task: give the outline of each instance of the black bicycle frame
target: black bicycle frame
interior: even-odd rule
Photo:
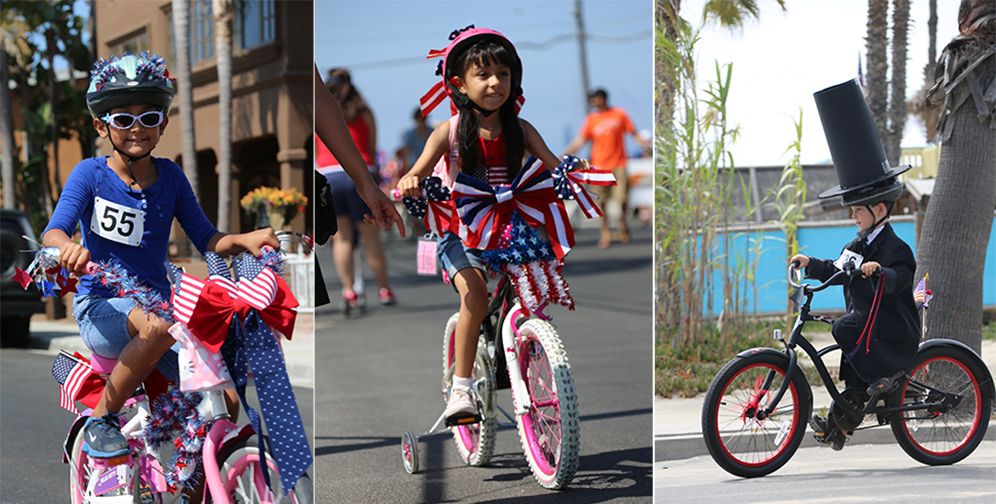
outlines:
[[[828,317],[810,314],[810,307],[814,293],[826,287],[833,281],[833,277],[819,288],[813,289],[807,285],[802,286],[800,294],[805,296],[805,302],[800,304],[800,309],[784,352],[789,360],[784,379],[777,392],[767,407],[757,413],[757,417],[763,420],[771,415],[786,392],[793,374],[798,371],[798,362],[795,348],[800,347],[812,360],[825,387],[837,406],[842,407],[850,416],[873,414],[879,414],[947,407],[951,405],[951,400],[955,404],[962,399],[960,395],[938,390],[911,379],[907,373],[904,378],[923,389],[937,392],[942,394],[941,400],[933,402],[920,402],[903,406],[874,406],[878,401],[870,401],[860,411],[838,391],[833,379],[822,360],[823,356],[840,348],[838,344],[832,344],[818,351],[803,335],[802,329],[805,322],[812,321],[831,323]],[[774,380],[775,370],[769,370],[762,388],[767,389]]]

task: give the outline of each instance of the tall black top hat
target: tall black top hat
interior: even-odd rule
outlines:
[[[818,197],[822,199],[840,196],[845,206],[895,200],[901,195],[903,186],[895,177],[910,169],[910,165],[890,167],[867,104],[856,81],[852,80],[814,93],[815,100],[840,185],[823,192]]]

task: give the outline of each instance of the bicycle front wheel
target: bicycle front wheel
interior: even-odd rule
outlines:
[[[267,488],[260,463],[260,450],[255,437],[242,440],[234,445],[223,458],[219,468],[226,493],[233,504],[259,504],[264,503],[313,504],[313,483],[307,472],[299,479],[292,490],[285,495],[281,485],[278,468],[272,456],[268,454],[266,458],[267,467],[272,488]]]
[[[526,459],[534,476],[541,486],[550,489],[561,489],[571,481],[578,467],[581,439],[578,403],[571,368],[560,338],[553,326],[543,320],[531,319],[523,323],[519,328],[520,337],[517,344],[517,358],[529,395],[526,414],[517,415],[517,425]]]
[[[956,463],[971,454],[982,440],[986,432],[993,399],[978,378],[985,375],[984,371],[977,368],[976,359],[964,350],[949,346],[931,347],[918,355],[907,380],[902,385],[891,398],[891,403],[904,405],[942,403],[938,406],[901,412],[890,424],[898,443],[906,453],[919,462],[930,465],[946,465]]]
[[[479,341],[472,374],[476,387],[478,396],[483,404],[484,419],[479,423],[456,426],[451,428],[455,445],[463,461],[471,466],[483,466],[489,462],[494,450],[497,431],[497,423],[494,413],[494,405],[493,401],[495,384],[494,371],[486,354],[486,340],[482,337]],[[451,387],[455,358],[455,331],[459,314],[453,314],[447,322],[444,332],[442,363],[443,369],[443,380],[441,386],[444,396]]]
[[[739,477],[757,477],[770,474],[786,463],[798,448],[805,433],[805,424],[812,407],[811,390],[805,378],[798,369],[793,373],[786,392],[771,415],[765,418],[758,418],[758,412],[766,409],[786,378],[787,357],[777,353],[761,352],[745,357],[738,357],[728,362],[720,371],[709,386],[703,407],[702,422],[704,440],[711,457],[726,471]]]

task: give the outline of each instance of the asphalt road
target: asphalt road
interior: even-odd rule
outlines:
[[[727,474],[708,456],[703,456],[654,464],[656,503],[715,502],[764,502],[770,504],[790,503],[873,502],[891,503],[902,502],[987,503],[996,502],[996,441],[984,441],[968,458],[954,465],[933,467],[920,464],[906,455],[898,445],[863,445],[845,446],[843,451],[835,452],[826,447],[800,449],[787,464],[774,473],[763,478],[743,479]]]
[[[51,375],[52,356],[29,350],[5,349],[0,352],[0,502],[7,504],[59,503],[68,501],[69,467],[61,460],[62,444],[74,415],[58,407],[58,388]],[[313,417],[313,396],[311,388],[294,388],[309,440],[312,435]]]
[[[652,377],[651,237],[649,229],[637,231],[631,244],[600,251],[594,245],[598,230],[578,230],[578,245],[568,258],[566,275],[577,303],[577,312],[550,309],[573,368],[581,410],[582,450],[579,471],[567,491],[549,492],[538,485],[529,471],[514,427],[501,428],[491,465],[474,469],[461,463],[448,432],[421,440],[421,471],[415,475],[405,474],[399,452],[402,431],[425,432],[444,408],[439,389],[443,324],[459,305],[453,290],[434,277],[415,276],[415,245],[396,241],[387,244],[393,285],[400,303],[395,307],[379,307],[375,294],[370,298],[371,310],[362,318],[344,320],[338,308],[320,307],[316,317],[316,492],[319,502],[382,502],[401,503],[448,502],[647,502],[651,501]],[[320,257],[334,304],[341,299],[327,248]],[[512,397],[502,390],[498,403],[509,411]]]

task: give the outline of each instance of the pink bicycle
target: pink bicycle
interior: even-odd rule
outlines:
[[[82,450],[83,441],[82,427],[89,415],[89,410],[82,411],[72,424],[65,442],[66,460],[70,467],[69,491],[72,504],[133,503],[161,503],[171,492],[164,475],[163,461],[167,459],[165,451],[146,445],[143,434],[152,415],[149,401],[144,390],[139,389],[127,401],[121,413],[122,432],[132,448],[132,454],[125,463],[112,465],[98,459],[91,459]],[[201,462],[205,485],[203,502],[226,503],[313,503],[311,479],[306,473],[286,496],[280,486],[279,472],[271,455],[265,458],[271,486],[267,487],[263,473],[259,448],[251,424],[238,425],[231,421],[221,389],[204,392],[197,410],[209,422],[201,450]],[[116,361],[101,358],[95,354],[91,363],[96,372],[109,373]]]
[[[199,456],[199,463],[173,464],[186,480],[196,469],[203,478],[203,502],[226,503],[313,503],[313,484],[306,472],[288,489],[282,488],[279,469],[272,454],[261,452],[254,427],[249,424],[239,425],[233,422],[226,405],[223,389],[233,387],[230,378],[212,389],[188,394],[172,393],[187,406],[185,410],[175,405],[167,412],[156,415],[143,386],[137,389],[126,402],[119,415],[121,431],[131,448],[131,453],[119,459],[91,459],[83,450],[83,426],[89,416],[89,408],[81,411],[71,425],[64,443],[64,461],[70,465],[69,484],[70,501],[74,504],[157,503],[176,491],[176,486],[169,484],[165,461],[182,449]],[[62,385],[65,380],[86,380],[90,376],[99,375],[105,379],[117,361],[95,355],[87,362],[62,352],[53,367],[53,375]],[[171,442],[150,443],[150,426],[172,421],[178,421],[183,432]],[[44,247],[29,270],[39,275],[51,274],[58,259],[58,249]],[[63,404],[70,407],[76,397],[63,400]],[[98,265],[90,262],[89,268],[92,272]]]
[[[515,264],[507,263],[498,268],[489,265],[489,269],[500,272],[481,331],[472,374],[478,411],[475,416],[450,419],[441,414],[427,432],[417,435],[407,431],[401,436],[404,469],[411,475],[419,470],[418,439],[450,429],[462,460],[472,466],[485,466],[491,458],[499,425],[496,413],[500,411],[517,428],[525,457],[535,478],[544,489],[561,489],[571,481],[578,467],[580,450],[580,415],[572,372],[562,341],[547,315],[543,313],[548,301],[573,306],[560,275],[559,264],[551,255],[549,260]],[[431,207],[449,198],[448,192],[441,190],[438,180],[431,177],[423,181],[423,190],[428,202],[406,199],[405,206],[415,217],[426,217],[429,230],[441,230],[446,226],[432,226],[432,217],[448,213],[445,207]],[[441,392],[445,403],[451,390],[455,356],[455,332],[458,314],[454,314],[447,320],[443,336]],[[502,243],[532,243],[529,257],[542,255],[541,246],[521,216],[514,215]],[[496,392],[503,389],[511,389],[513,406],[511,414],[497,405]],[[520,253],[506,247],[513,254]]]

